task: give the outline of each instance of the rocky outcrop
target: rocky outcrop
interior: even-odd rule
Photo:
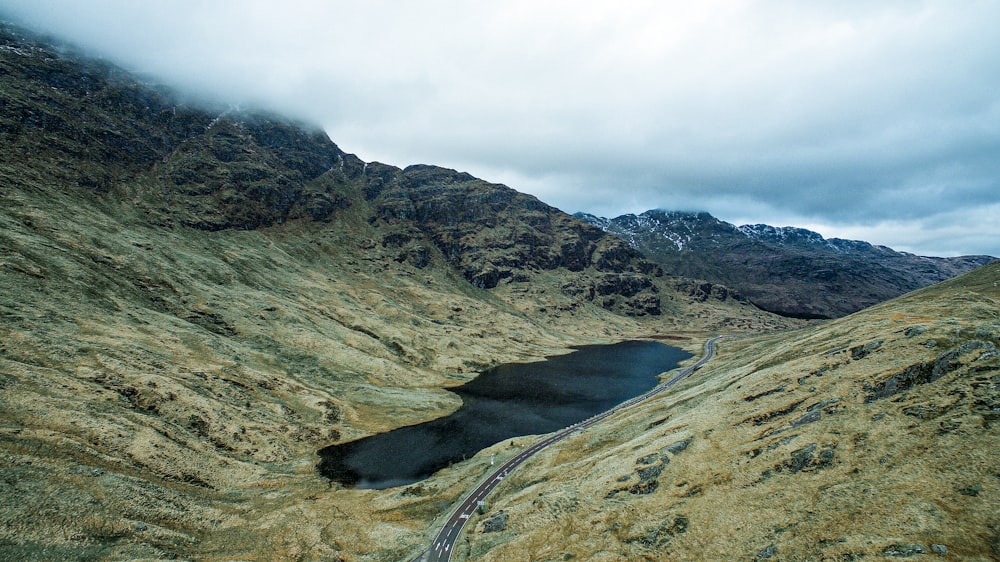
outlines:
[[[312,132],[298,125],[252,114],[228,114],[215,118],[202,133],[184,140],[151,170],[162,186],[161,190],[170,205],[163,211],[184,225],[205,230],[256,229],[300,218],[322,221],[330,220],[334,213],[351,205],[346,184],[361,173],[363,165],[357,158],[343,153],[321,132]]]
[[[621,312],[632,316],[657,315],[661,314],[661,302],[658,294],[659,290],[648,276],[640,274],[628,274],[608,273],[596,277],[586,276],[579,276],[564,284],[561,289],[565,294],[579,297],[587,301],[596,302],[606,309]]]
[[[700,302],[704,302],[710,299],[714,299],[720,301],[725,301],[731,299],[738,301],[745,301],[745,298],[736,291],[726,286],[715,283],[685,279],[680,279],[675,285],[678,291],[686,294],[696,301]]]
[[[868,393],[865,397],[865,403],[869,403],[892,396],[905,391],[919,384],[929,384],[954,371],[963,365],[962,357],[974,351],[980,351],[982,356],[992,357],[998,353],[995,343],[988,341],[972,340],[940,354],[932,361],[915,363],[898,373],[889,376],[873,384],[865,383],[864,390]]]
[[[640,252],[593,226],[578,220],[534,198],[499,184],[489,183],[462,172],[433,166],[417,165],[401,169],[377,163],[368,165],[364,175],[364,197],[375,207],[371,222],[393,233],[387,239],[400,246],[416,239],[425,240],[474,286],[490,290],[502,284],[530,281],[538,272],[561,269],[574,274],[563,287],[563,293],[597,303],[605,309],[632,316],[660,315],[661,305],[653,278],[663,275],[662,269],[645,259]]]
[[[658,526],[646,528],[643,533],[637,536],[625,538],[623,542],[636,544],[642,547],[656,549],[661,549],[670,543],[673,538],[686,532],[690,524],[689,518],[682,514],[675,516],[671,522],[671,517],[667,516],[663,524]]]
[[[509,514],[504,511],[500,511],[493,514],[483,522],[482,533],[495,533],[504,531],[509,517]]]
[[[256,229],[294,219],[330,220],[337,211],[350,206],[350,181],[359,177],[365,166],[358,158],[343,153],[320,129],[269,115],[207,105],[193,106],[182,102],[176,94],[144,83],[105,62],[88,59],[68,48],[57,50],[10,28],[1,28],[0,43],[5,49],[0,65],[5,85],[0,115],[0,138],[10,155],[45,155],[47,161],[60,163],[51,171],[69,184],[104,195],[132,197],[162,224],[181,224],[203,230]],[[131,186],[128,193],[121,193],[123,184]]]

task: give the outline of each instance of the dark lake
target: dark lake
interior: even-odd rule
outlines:
[[[675,368],[677,363],[692,356],[689,352],[653,341],[629,341],[611,345],[579,346],[570,354],[551,357],[542,362],[504,364],[484,372],[473,380],[452,390],[461,396],[464,406],[449,416],[321,449],[319,471],[326,477],[349,486],[378,489],[409,484],[423,479],[452,463],[460,461],[495,443],[517,436],[552,432],[604,411],[658,385],[657,375]]]

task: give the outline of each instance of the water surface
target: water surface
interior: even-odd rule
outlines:
[[[321,449],[319,470],[325,476],[349,486],[378,489],[409,484],[423,479],[454,462],[460,461],[495,443],[517,436],[552,432],[597,414],[656,386],[658,374],[672,369],[691,353],[654,341],[629,341],[611,345],[580,346],[570,354],[552,357],[540,362],[504,364],[486,371],[465,385],[453,389],[463,400],[463,406],[451,415],[358,440]]]

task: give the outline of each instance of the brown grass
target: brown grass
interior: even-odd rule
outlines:
[[[528,288],[512,284],[488,292],[473,288],[437,254],[425,270],[398,261],[378,243],[380,232],[366,222],[363,197],[352,202],[358,212],[327,225],[294,221],[262,231],[214,233],[152,226],[128,198],[129,185],[104,198],[82,197],[75,191],[0,165],[0,180],[13,187],[0,197],[0,557],[55,559],[89,556],[106,559],[287,559],[402,560],[422,550],[448,508],[487,471],[489,451],[443,471],[419,485],[377,492],[332,487],[314,471],[319,447],[447,414],[460,404],[446,388],[461,384],[489,365],[565,352],[569,346],[657,334],[698,353],[706,334],[735,329],[757,332],[797,325],[734,302],[694,302],[662,286],[663,316],[626,319],[562,293],[563,274],[541,271]],[[769,397],[745,404],[742,392],[794,382],[817,364],[843,360],[801,356],[864,340],[862,330],[880,334],[902,320],[872,317],[870,327],[834,323],[788,336],[727,342],[718,369],[700,371],[674,393],[584,433],[534,461],[500,490],[493,506],[511,510],[511,532],[492,537],[469,536],[485,557],[560,557],[624,559],[651,554],[630,539],[662,525],[658,512],[689,517],[691,524],[662,547],[685,554],[688,542],[704,542],[713,517],[698,507],[709,498],[733,497],[800,443],[837,441],[837,453],[849,450],[848,426],[744,459],[758,432],[777,428],[796,413],[751,431],[737,422],[777,404]],[[633,475],[635,458],[688,436],[694,439],[689,450],[670,460],[653,495],[604,498],[620,475]],[[825,389],[834,376],[864,377],[873,373],[843,366],[823,377],[815,394],[841,392],[848,410],[860,410],[858,390]],[[991,314],[995,307],[975,293],[942,309],[905,312],[939,320],[948,307]],[[927,328],[944,344],[955,329],[977,329],[970,323]],[[878,357],[900,367],[918,347],[890,357],[888,338]],[[706,473],[698,463],[719,463]],[[497,459],[512,452],[500,444]]]
[[[1000,343],[1000,292],[991,284],[1000,278],[1000,268],[992,266],[965,279],[920,292],[850,317],[785,335],[725,340],[718,358],[670,395],[652,400],[627,415],[616,416],[529,462],[516,482],[540,481],[524,490],[501,488],[491,507],[509,513],[508,531],[494,536],[473,532],[468,537],[475,560],[583,559],[588,560],[652,560],[751,559],[773,544],[780,560],[879,558],[894,544],[944,545],[958,559],[987,560],[999,558],[1000,442],[990,404],[1000,404],[1000,361],[994,347]],[[950,350],[961,350],[952,370],[930,383],[919,383],[895,395],[866,403],[867,385],[898,374],[913,363],[934,361]],[[638,483],[636,460],[688,436],[691,446],[670,458],[658,478],[659,485],[651,494],[607,493]],[[821,416],[817,421],[795,424],[813,406],[820,406]],[[664,532],[680,514],[689,522],[683,532]],[[852,348],[882,342],[864,357],[852,358]],[[797,465],[795,456],[810,448],[813,454]],[[572,498],[572,509],[557,508],[563,498]],[[669,416],[671,424],[649,424]]]

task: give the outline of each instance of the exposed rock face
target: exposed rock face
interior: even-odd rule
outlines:
[[[632,543],[644,548],[658,549],[662,549],[670,543],[673,538],[686,532],[690,524],[689,518],[682,514],[675,517],[671,523],[669,515],[661,526],[646,528],[641,535],[626,538],[625,543]]]
[[[175,205],[172,212],[182,224],[205,230],[240,229],[255,229],[298,218],[309,218],[319,221],[329,220],[336,210],[350,207],[350,201],[343,192],[342,183],[363,171],[363,165],[357,158],[344,154],[322,132],[306,130],[287,122],[253,114],[225,114],[212,120],[201,134],[187,138],[167,154],[151,172],[161,184],[168,202],[180,204],[180,212]]]
[[[429,243],[472,284],[482,289],[492,289],[503,283],[528,282],[537,272],[561,269],[576,273],[593,272],[589,275],[570,276],[571,281],[563,288],[565,292],[597,303],[606,309],[628,315],[655,315],[660,313],[658,290],[651,277],[662,275],[662,270],[624,242],[537,200],[500,184],[489,183],[462,172],[432,166],[416,165],[401,169],[373,162],[364,170],[365,196],[375,207],[373,221],[392,233],[392,244],[402,247],[415,241]]]
[[[317,129],[275,117],[230,110],[195,107],[182,103],[173,94],[146,85],[111,65],[83,59],[71,52],[64,56],[10,28],[0,30],[0,43],[9,55],[0,60],[5,82],[12,86],[5,89],[0,114],[0,138],[10,153],[29,157],[42,156],[60,162],[64,178],[83,188],[103,194],[127,181],[142,183],[137,198],[165,223],[177,223],[205,230],[254,229],[301,217],[328,221],[335,211],[350,205],[342,184],[363,172],[363,162],[343,152]]]
[[[611,273],[596,277],[580,276],[563,285],[561,290],[568,295],[580,296],[586,300],[596,302],[606,309],[618,311],[631,316],[657,315],[661,313],[661,301],[657,294],[659,290],[649,277],[644,275]]]
[[[674,275],[706,280],[733,288],[760,308],[791,317],[808,318],[832,318],[842,316],[913,290],[953,277],[997,259],[990,256],[965,256],[953,258],[920,257],[860,241],[825,239],[817,233],[800,228],[753,225],[736,226],[705,214],[653,210],[637,215],[630,214],[610,219],[579,213],[575,216],[621,237]],[[699,298],[709,298],[711,292],[694,286],[686,288]]]
[[[926,549],[923,545],[917,544],[897,544],[893,544],[888,546],[883,549],[883,554],[890,557],[911,557],[924,554],[926,553]]]
[[[723,301],[730,299],[741,301],[746,300],[742,295],[726,286],[715,283],[694,281],[694,280],[683,279],[678,281],[674,286],[680,291],[686,293],[697,301],[702,302],[712,299]]]
[[[252,230],[300,219],[316,221],[364,220],[382,232],[381,247],[394,253],[396,261],[424,269],[438,254],[474,286],[489,290],[503,283],[527,282],[539,271],[591,272],[592,276],[579,281],[590,301],[616,313],[633,316],[660,314],[660,300],[650,276],[661,275],[660,269],[627,244],[528,195],[445,168],[417,164],[403,169],[379,163],[367,164],[340,149],[319,129],[270,115],[184,105],[174,94],[150,88],[112,66],[71,56],[53,56],[52,50],[11,30],[2,39],[12,55],[0,61],[7,82],[18,85],[5,91],[0,119],[0,138],[10,154],[44,154],[61,162],[65,174],[83,189],[133,199],[160,226],[181,225],[207,231]]]
[[[914,363],[901,372],[883,379],[874,384],[866,384],[864,388],[868,393],[865,399],[865,404],[892,396],[905,391],[918,384],[927,384],[935,381],[963,365],[962,357],[974,351],[982,351],[981,356],[996,356],[996,347],[994,343],[989,341],[972,340],[941,354],[934,361]]]
[[[483,533],[490,533],[501,532],[505,530],[507,521],[509,516],[504,510],[491,515],[491,516],[483,522]]]
[[[834,458],[834,446],[826,446],[816,455],[817,445],[813,443],[791,452],[790,458],[780,465],[775,466],[774,470],[778,472],[785,470],[794,473],[804,470],[813,470],[826,467],[830,465]]]

